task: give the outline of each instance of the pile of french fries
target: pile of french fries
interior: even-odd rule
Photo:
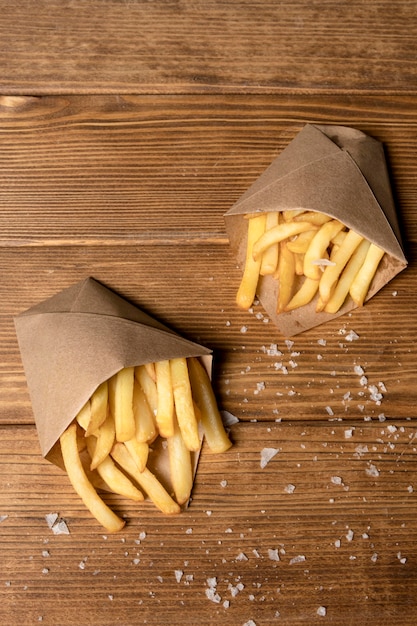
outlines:
[[[136,501],[144,501],[145,495],[165,514],[179,514],[182,505],[189,500],[193,483],[192,453],[200,449],[203,435],[212,453],[225,452],[232,444],[225,430],[208,374],[202,363],[195,357],[185,358],[181,357],[133,367],[124,368],[100,385],[60,437],[61,451],[66,471],[73,487],[97,521],[109,532],[118,532],[126,522],[113,512],[100,496],[95,485],[98,475],[110,491]],[[171,495],[147,466],[151,447],[158,437],[164,438],[168,452],[169,470],[173,491]]]
[[[236,297],[237,305],[244,309],[250,308],[255,298],[260,276],[272,275],[279,283],[276,313],[282,313],[307,305],[316,297],[316,312],[337,313],[349,296],[357,306],[362,306],[384,252],[381,248],[347,227],[341,222],[324,213],[306,210],[289,210],[280,212],[268,212],[244,215],[248,222],[246,256],[243,275]]]

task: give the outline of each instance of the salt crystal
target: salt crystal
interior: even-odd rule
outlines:
[[[294,493],[296,486],[292,484],[288,484],[284,489],[285,492],[289,494],[290,494]]]
[[[395,433],[397,431],[397,427],[394,425],[389,425],[388,424],[387,429],[390,433]]]
[[[350,529],[349,529],[346,535],[346,538],[349,542],[353,540],[354,534],[354,532]]]
[[[359,335],[354,331],[352,330],[347,333],[346,336],[346,340],[350,342],[354,341],[359,339]]]
[[[410,485],[407,487],[407,491],[410,493],[413,493],[414,489],[412,485]]]
[[[242,552],[238,554],[236,558],[237,561],[248,561],[248,557]]]
[[[345,429],[344,434],[346,439],[352,438],[354,430],[354,429],[355,428]]]
[[[210,600],[215,603],[220,603],[221,601],[221,597],[216,591],[214,588],[210,588],[205,590],[206,597]]]
[[[355,365],[354,368],[354,372],[358,375],[360,376],[364,374],[364,369],[359,365]]]
[[[304,555],[298,555],[294,557],[290,560],[290,565],[298,563],[303,562],[307,559],[306,558]]]
[[[327,342],[326,339],[318,339],[317,342],[320,346],[326,346]]]
[[[342,483],[342,478],[338,476],[332,476],[331,478],[331,482],[336,485],[341,485]]]
[[[0,523],[1,523],[7,519],[8,517],[8,515],[1,515],[0,518]]]
[[[286,347],[287,345],[288,350],[291,350],[292,346],[293,348],[294,342],[294,341],[287,339],[285,341]]]
[[[246,333],[248,329],[247,326],[242,326],[240,330],[240,331],[242,334]]]
[[[373,553],[373,555],[371,556],[371,560],[374,564],[376,562],[378,558],[378,554],[377,553]]]
[[[334,414],[334,413],[331,407],[330,406],[326,406],[325,408],[327,413],[329,414],[327,415],[333,416]]]
[[[228,483],[227,480],[223,480],[220,482],[220,486],[224,488],[226,487]]]
[[[365,471],[368,476],[374,477],[378,477],[380,474],[379,470],[377,469],[375,465],[371,464],[370,463],[369,469],[368,467]]]
[[[239,419],[231,413],[225,410],[221,411],[221,415],[223,423],[226,428],[231,426],[239,422]]]
[[[279,556],[278,551],[277,549],[268,549],[268,556],[270,560],[274,561],[278,561],[280,560]]]
[[[326,616],[327,611],[326,608],[327,607],[321,606],[317,609],[317,615],[322,616]]]
[[[263,448],[261,452],[261,456],[260,467],[263,469],[269,462],[278,452],[278,449],[274,448]]]

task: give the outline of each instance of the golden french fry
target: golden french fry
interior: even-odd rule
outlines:
[[[90,422],[91,416],[91,409],[90,400],[88,400],[83,406],[78,413],[75,418],[78,424],[82,427],[84,431],[86,431]]]
[[[63,460],[70,481],[74,489],[88,509],[101,525],[109,532],[116,532],[121,530],[125,524],[124,520],[120,519],[105,503],[100,497],[87,477],[82,465],[77,447],[77,423],[73,422],[64,432],[60,438],[60,442]]]
[[[138,502],[144,500],[143,493],[130,481],[128,477],[119,470],[109,455],[97,466],[96,470],[99,475],[106,484],[109,489],[113,492]],[[87,437],[87,447],[90,457],[93,458],[95,451],[97,439],[94,435]]]
[[[135,437],[131,439],[124,442],[125,445],[134,460],[139,471],[143,471],[145,469],[148,458],[149,450],[149,445],[145,442],[138,442]]]
[[[186,358],[175,358],[170,360],[172,386],[175,405],[175,410],[181,435],[187,448],[191,451],[197,451],[201,445],[198,429],[198,425],[194,410],[193,401],[187,363]],[[173,431],[171,436],[175,435]]]
[[[93,456],[92,456],[90,469],[93,470],[108,456],[113,446],[115,439],[115,429],[114,420],[112,415],[109,410],[105,421],[95,433],[97,440]]]
[[[272,245],[263,253],[261,262],[260,271],[261,276],[273,274],[277,270],[279,251],[279,244],[277,243]],[[280,216],[278,212],[267,212],[266,217],[265,231],[269,230],[274,227],[278,225],[280,220]]]
[[[157,478],[148,468],[141,472],[137,469],[136,464],[130,454],[126,447],[123,443],[116,442],[112,450],[111,455],[118,465],[138,483],[159,510],[166,514],[176,514],[180,512],[180,506],[171,497]]]
[[[110,410],[114,418],[116,436],[116,440],[122,442],[132,439],[135,435],[136,427],[133,412],[134,367],[127,367],[122,369],[109,379],[108,389]]]
[[[332,219],[332,217],[321,212],[315,211],[307,211],[300,215],[294,216],[294,221],[307,221],[314,225],[319,226],[323,224]]]
[[[261,256],[255,260],[253,254],[253,248],[255,243],[262,235],[265,231],[266,218],[266,214],[262,214],[248,219],[247,238],[245,264],[243,274],[236,297],[236,302],[239,307],[245,309],[249,309],[253,303],[255,296],[260,273],[261,261]]]
[[[170,473],[176,501],[180,504],[183,504],[189,500],[193,484],[193,472],[191,458],[191,453],[184,441],[175,415],[174,420],[174,435],[167,439],[168,454],[170,467]]]
[[[367,253],[366,257],[362,266],[359,270],[350,288],[350,295],[357,306],[362,306],[372,280],[380,262],[385,253],[384,250],[379,247],[375,244],[371,243]]]
[[[315,263],[316,261],[326,257],[328,248],[333,237],[344,228],[343,224],[337,220],[329,220],[320,227],[313,238],[304,256],[304,261],[303,272],[305,276],[314,280],[319,280],[321,276],[322,272],[319,266]]]
[[[363,237],[354,231],[350,230],[344,240],[340,247],[331,259],[332,264],[326,266],[319,282],[319,288],[320,298],[325,307],[330,298],[334,289],[336,282],[353,253],[363,239]]]
[[[303,276],[304,274],[303,267],[304,269],[304,254],[300,253],[294,253],[293,251],[294,259],[294,266],[295,274],[298,276]],[[288,247],[288,243],[286,243],[287,249],[291,252],[289,248]]]
[[[174,400],[171,375],[171,369],[169,360],[163,360],[155,363],[157,398],[157,403],[156,422],[160,435],[164,437],[172,436],[174,431],[173,421],[174,411]]]
[[[290,251],[296,253],[304,254],[306,252],[311,241],[317,232],[317,229],[312,229],[303,232],[297,235],[293,238],[287,241],[287,246]]]
[[[135,367],[135,379],[140,385],[146,397],[149,406],[154,417],[156,416],[158,401],[157,394],[156,381],[155,383],[156,378],[155,368],[153,368],[155,379],[153,379],[145,365]]]
[[[278,274],[279,286],[278,293],[277,312],[278,314],[284,311],[287,305],[291,299],[294,287],[296,275],[295,272],[295,261],[294,254],[289,250],[284,242],[280,245],[280,251],[278,271],[277,276]]]
[[[364,239],[359,245],[348,262],[337,282],[332,295],[324,308],[325,311],[329,313],[336,313],[343,304],[349,292],[351,286],[357,274],[365,259],[368,250],[370,246],[370,242]]]
[[[225,430],[216,399],[207,371],[197,358],[193,357],[188,359],[189,373],[193,397],[200,412],[200,416],[205,438],[208,446],[213,453],[222,453],[229,449],[232,444]]]
[[[86,430],[86,437],[96,432],[105,420],[107,416],[108,404],[108,384],[106,380],[97,387],[97,388],[93,393],[90,399],[91,410],[90,411],[90,421]]]
[[[319,281],[306,277],[304,280],[302,285],[294,295],[286,306],[284,311],[290,311],[305,305],[309,303],[313,299],[316,294],[318,290],[319,285]]]
[[[145,364],[144,365],[144,366],[147,372],[150,377],[155,383],[156,380],[155,365],[153,362],[149,362]]]
[[[267,231],[254,242],[252,254],[255,261],[260,260],[264,251],[268,249],[272,245],[279,243],[304,231],[310,230],[315,227],[309,222],[302,221],[298,222],[292,221],[294,222],[284,222],[273,228]]]
[[[136,427],[136,432],[135,434],[137,441],[150,443],[157,437],[157,430],[154,417],[150,408],[145,394],[141,386],[137,380],[135,380],[133,399],[133,409]]]
[[[333,237],[331,241],[332,245],[332,252],[335,247],[338,248],[343,242],[347,234],[348,230],[344,230],[340,231]]]
[[[294,209],[290,210],[285,210],[281,212],[284,221],[287,222],[292,221],[294,218],[304,214],[307,212],[305,209]]]

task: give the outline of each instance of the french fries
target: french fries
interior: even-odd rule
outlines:
[[[217,453],[225,452],[232,444],[223,425],[209,377],[202,363],[196,357],[180,358],[124,368],[100,385],[84,405],[60,438],[63,461],[72,485],[94,517],[108,532],[116,532],[124,527],[124,521],[117,516],[97,493],[97,486],[104,485],[110,491],[137,502],[144,500],[144,493],[164,514],[177,514],[190,497],[194,476],[195,455],[200,449],[204,435],[210,450]],[[148,465],[150,453],[155,457],[155,450],[167,449],[165,461],[168,470],[171,493]],[[163,439],[161,445],[156,445],[158,437]]]
[[[270,274],[278,281],[277,314],[295,310],[315,300],[315,312],[337,313],[349,297],[358,306],[362,306],[384,254],[383,250],[337,220],[321,212],[298,209],[247,215],[248,236],[243,276],[238,289],[236,301],[239,307],[247,310],[252,306],[260,279]]]

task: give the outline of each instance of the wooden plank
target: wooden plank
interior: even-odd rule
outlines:
[[[308,122],[343,124],[358,128],[382,141],[386,150],[395,195],[406,242],[417,242],[417,221],[415,209],[415,152],[417,148],[416,98],[358,97],[347,102],[345,97],[195,96],[191,99],[184,97],[74,97],[29,98],[13,101],[14,106],[0,106],[0,245],[10,246],[105,244],[133,245],[144,242],[226,241],[223,215]]]
[[[415,3],[406,0],[357,2],[327,2],[319,6],[303,0],[282,3],[214,0],[188,3],[136,0],[122,2],[114,0],[71,1],[45,0],[3,1],[0,23],[2,66],[0,94],[91,93],[196,93],[200,92],[271,93],[317,93],[416,93],[417,66],[414,53],[417,30]]]
[[[214,351],[215,363],[214,381],[221,406],[243,420],[262,420],[331,419],[378,420],[380,415],[392,418],[414,418],[417,400],[415,380],[417,365],[415,316],[410,313],[415,305],[416,269],[414,265],[403,272],[362,308],[294,338],[290,343],[274,328],[259,305],[250,312],[242,311],[235,306],[235,296],[241,275],[227,245],[201,243],[197,245],[160,245],[114,246],[0,248],[0,263],[6,270],[0,284],[1,315],[0,320],[0,423],[31,423],[33,419],[13,324],[13,316],[67,287],[91,275],[187,338],[205,345]],[[383,397],[380,401],[372,392],[374,386]],[[356,365],[363,368],[366,380],[355,369]]]
[[[135,505],[114,497],[104,496],[112,507],[127,518],[127,525],[119,535],[105,535],[79,501],[63,472],[40,458],[34,427],[2,428],[0,440],[0,516],[7,516],[0,524],[2,551],[0,620],[12,626],[22,623],[73,624],[75,612],[83,625],[148,623],[157,626],[164,622],[190,624],[238,624],[313,623],[320,618],[317,611],[324,606],[326,623],[340,626],[363,619],[369,625],[413,624],[416,608],[416,581],[412,574],[416,562],[417,526],[413,509],[415,501],[416,428],[408,422],[346,424],[239,424],[232,427],[233,449],[215,457],[203,449],[190,508],[179,516],[165,518],[148,502]],[[66,521],[70,535],[55,535],[48,527],[44,516],[54,512]],[[278,451],[263,469],[260,464],[264,447]]]

